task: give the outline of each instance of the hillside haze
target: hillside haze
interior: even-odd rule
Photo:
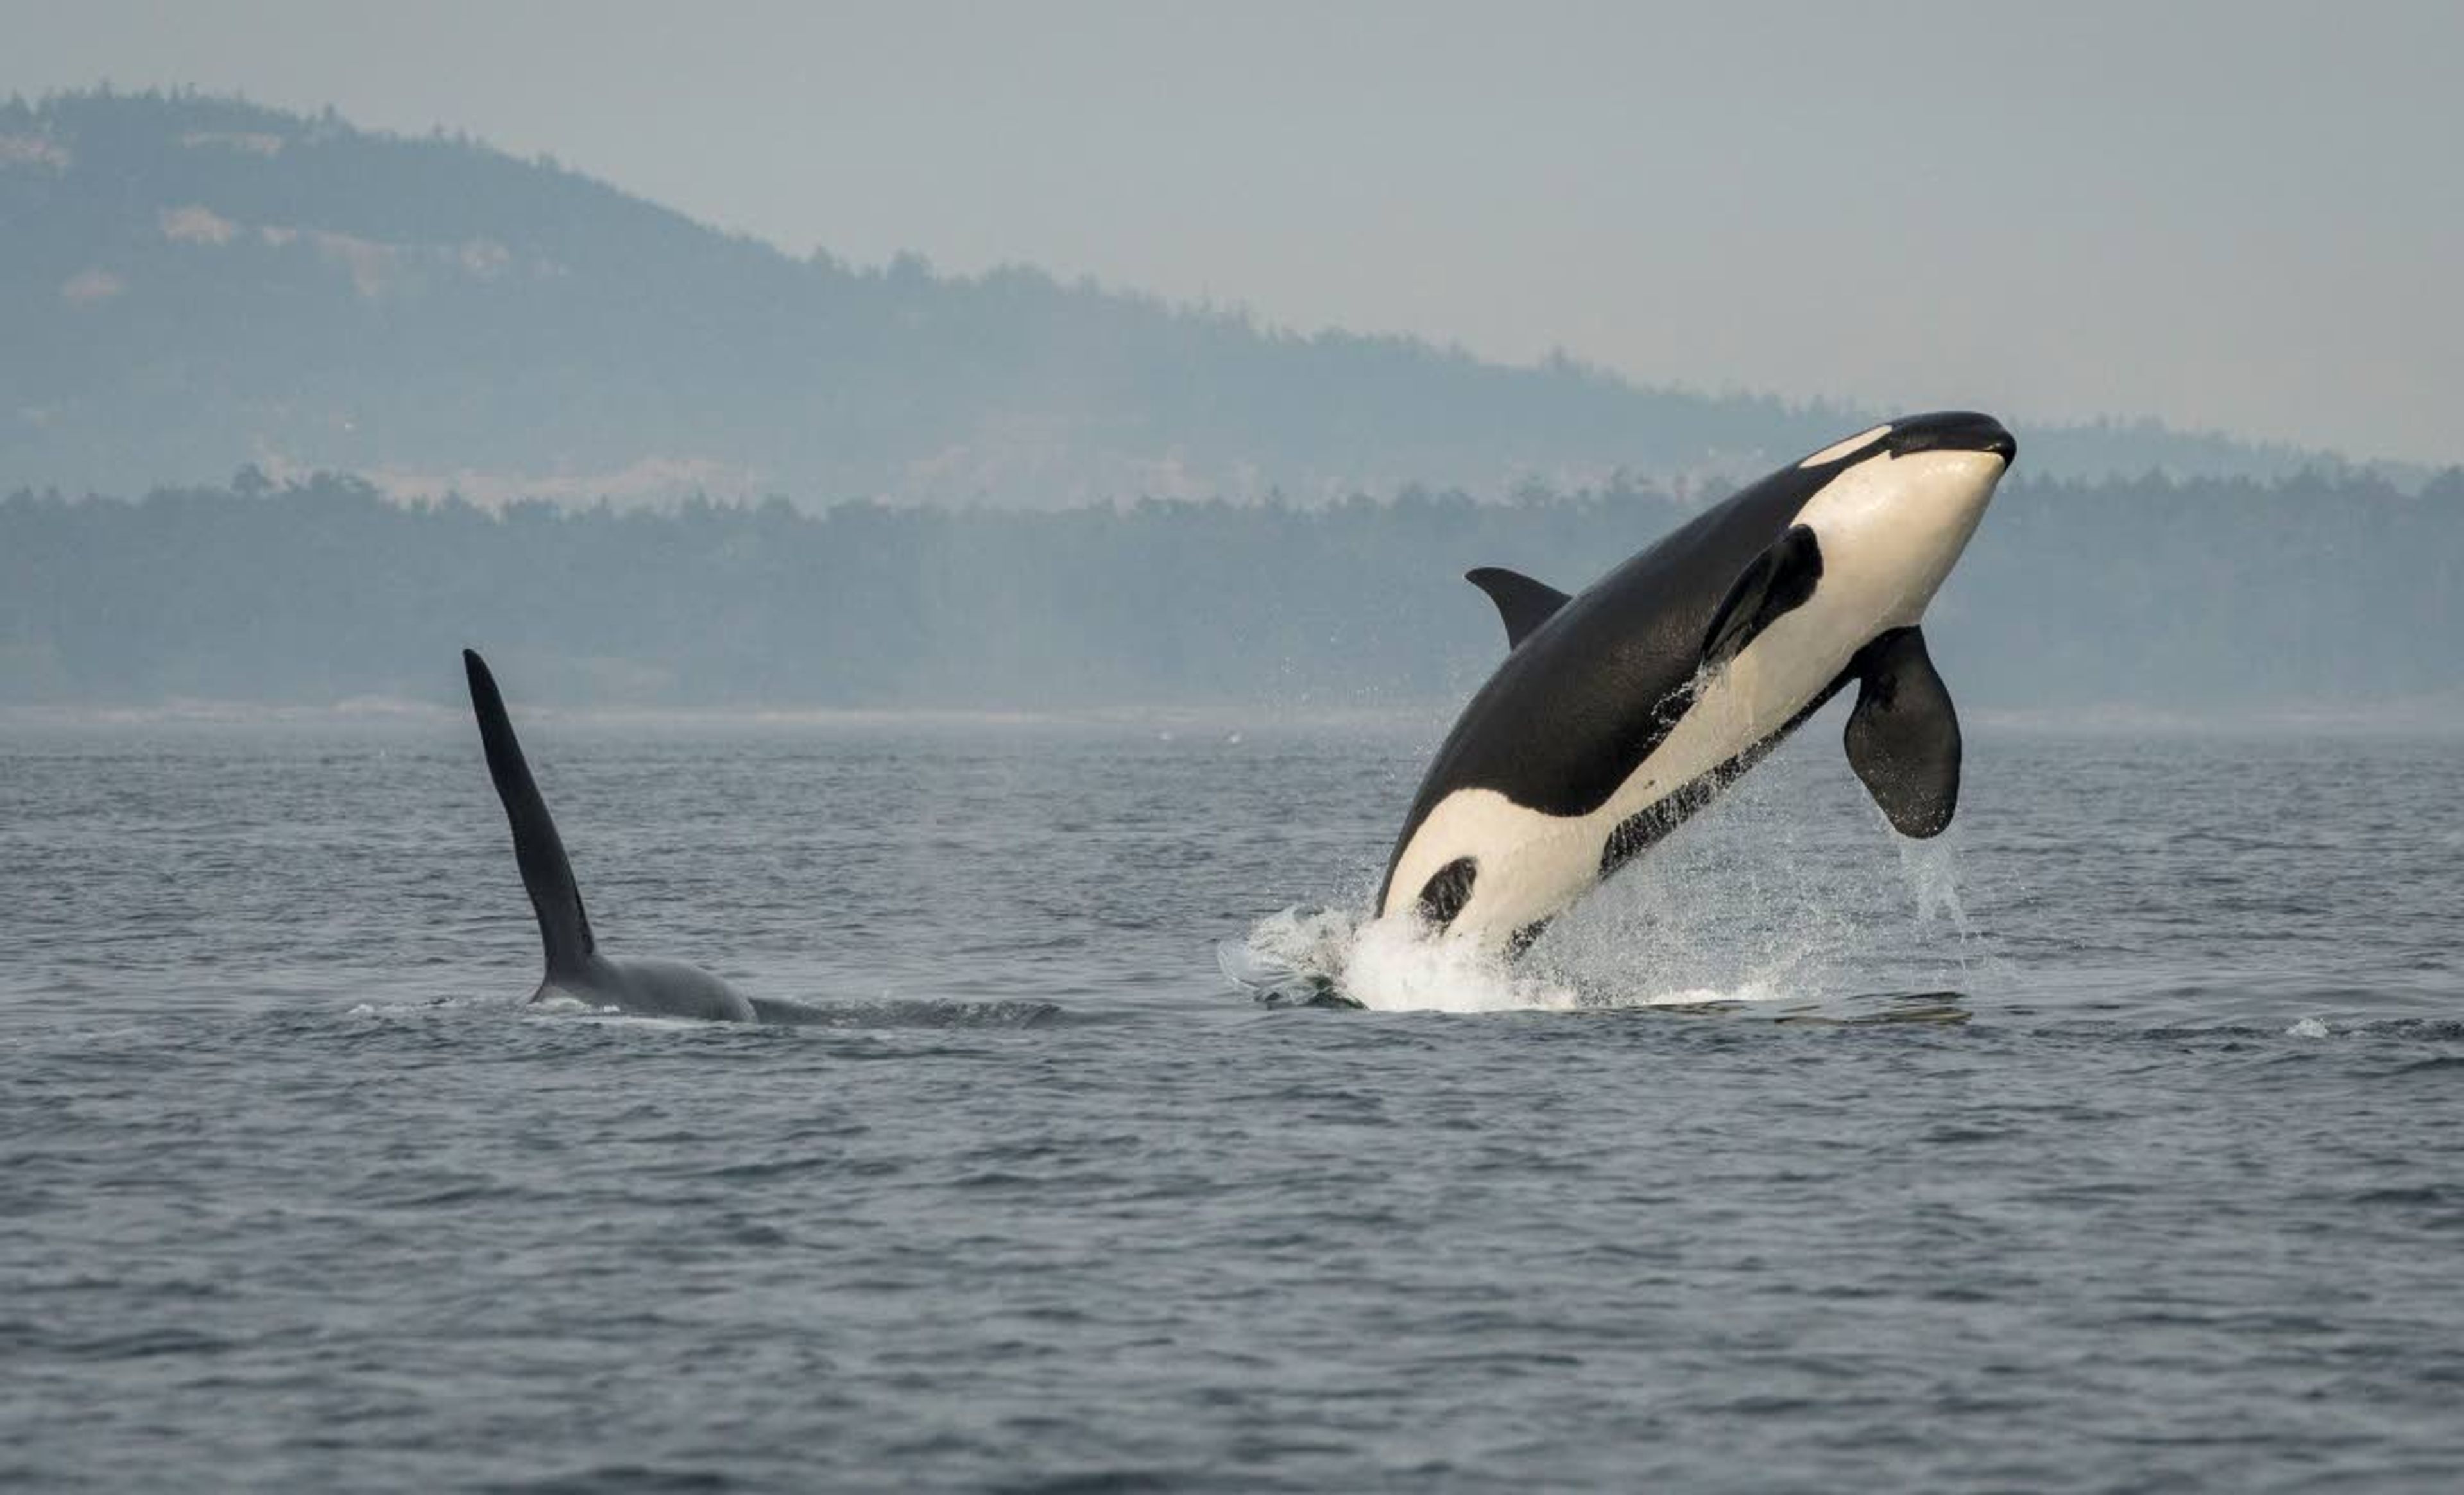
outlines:
[[[1163,501],[1045,512],[848,502],[801,514],[783,501],[645,509],[387,501],[364,483],[328,476],[298,486],[160,491],[140,501],[0,496],[0,713],[16,706],[118,707],[185,700],[326,705],[365,697],[458,700],[460,647],[482,644],[543,704],[701,708],[905,707],[1025,710],[1129,705],[1241,705],[1272,714],[1457,701],[1495,666],[1504,647],[1494,608],[1460,578],[1471,566],[1501,563],[1575,589],[1700,510],[1666,491],[1625,486],[1494,503],[1426,490],[1322,505]],[[2464,721],[2464,471],[2450,470],[2409,494],[2371,477],[2066,483],[2014,475],[1926,617],[1930,646],[1963,708],[2013,712],[2293,713],[2312,719],[2370,713]]]
[[[355,472],[390,493],[578,498],[783,494],[806,505],[858,496],[1042,507],[1142,496],[1320,499],[1424,480],[1493,496],[1530,483],[1570,489],[1627,472],[1660,479],[1743,474],[1827,442],[1872,412],[1638,385],[1570,361],[1508,368],[1406,339],[1275,331],[1232,311],[1182,308],[1023,270],[945,278],[913,256],[867,270],[721,233],[544,161],[524,162],[459,138],[405,139],[226,99],[100,93],[0,107],[0,484],[125,493],[258,467],[275,474]],[[2091,476],[2119,472],[2272,477],[2334,458],[2133,423],[2048,429],[2017,425],[2034,473]]]

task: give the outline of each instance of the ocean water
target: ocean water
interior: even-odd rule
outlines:
[[[0,1484],[45,1490],[254,1490],[2456,1488],[2464,1465],[2464,737],[1971,729],[1962,820],[1942,844],[1897,843],[1839,762],[1835,713],[1565,922],[1513,973],[1454,964],[1357,918],[1442,718],[1317,724],[1260,720],[612,722],[523,714],[525,737],[606,948],[698,960],[803,1021],[741,1027],[525,1013],[539,949],[473,732],[460,717],[0,726]]]

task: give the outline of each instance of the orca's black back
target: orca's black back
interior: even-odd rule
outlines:
[[[1571,818],[1595,812],[1666,737],[1684,706],[1684,692],[1700,667],[1705,637],[1723,600],[1747,565],[1786,533],[1796,513],[1839,469],[1828,464],[1813,470],[1786,468],[1735,494],[1654,543],[1578,594],[1513,650],[1469,703],[1431,762],[1391,855],[1387,876],[1425,817],[1448,795],[1463,788],[1489,788],[1525,807]]]

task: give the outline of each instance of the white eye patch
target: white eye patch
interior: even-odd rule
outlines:
[[[1806,458],[1799,465],[1800,469],[1808,469],[1841,459],[1881,439],[1889,433],[1892,428],[1887,423],[1836,443]]]

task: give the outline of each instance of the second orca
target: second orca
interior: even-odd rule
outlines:
[[[538,919],[545,951],[545,974],[530,1001],[567,1000],[590,1008],[649,1016],[743,1022],[757,1021],[756,1005],[715,975],[678,961],[615,958],[600,953],[561,838],[533,779],[491,671],[475,650],[463,654],[470,692],[490,772],[509,822],[521,876]]]

